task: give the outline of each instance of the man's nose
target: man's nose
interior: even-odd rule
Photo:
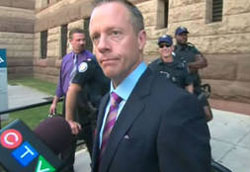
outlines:
[[[104,36],[100,36],[97,46],[98,50],[101,52],[105,51],[105,50],[109,49],[110,46],[109,43],[108,37],[103,35]]]

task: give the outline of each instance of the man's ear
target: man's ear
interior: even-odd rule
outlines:
[[[145,30],[141,30],[138,34],[138,40],[139,50],[143,50],[146,43],[146,34]]]

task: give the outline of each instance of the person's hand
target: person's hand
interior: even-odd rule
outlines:
[[[56,104],[52,103],[49,110],[49,114],[51,115],[55,115],[56,113]]]
[[[77,135],[81,130],[82,129],[80,124],[74,121],[70,120],[66,121],[68,122],[71,128],[72,134]]]

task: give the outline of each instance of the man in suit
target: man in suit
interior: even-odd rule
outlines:
[[[111,79],[111,86],[110,93],[103,98],[99,108],[96,135],[92,157],[92,171],[97,172],[210,172],[210,158],[209,132],[202,109],[198,103],[195,97],[170,83],[164,76],[156,75],[148,68],[143,60],[143,51],[146,41],[146,34],[142,14],[134,5],[126,1],[111,0],[97,3],[91,15],[89,30],[94,47],[97,59],[105,75]]]

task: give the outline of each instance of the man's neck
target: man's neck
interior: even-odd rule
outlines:
[[[187,46],[187,43],[177,43],[177,47],[178,46],[184,47]]]
[[[80,54],[84,52],[86,50],[78,51],[73,50],[73,53],[76,54]]]

